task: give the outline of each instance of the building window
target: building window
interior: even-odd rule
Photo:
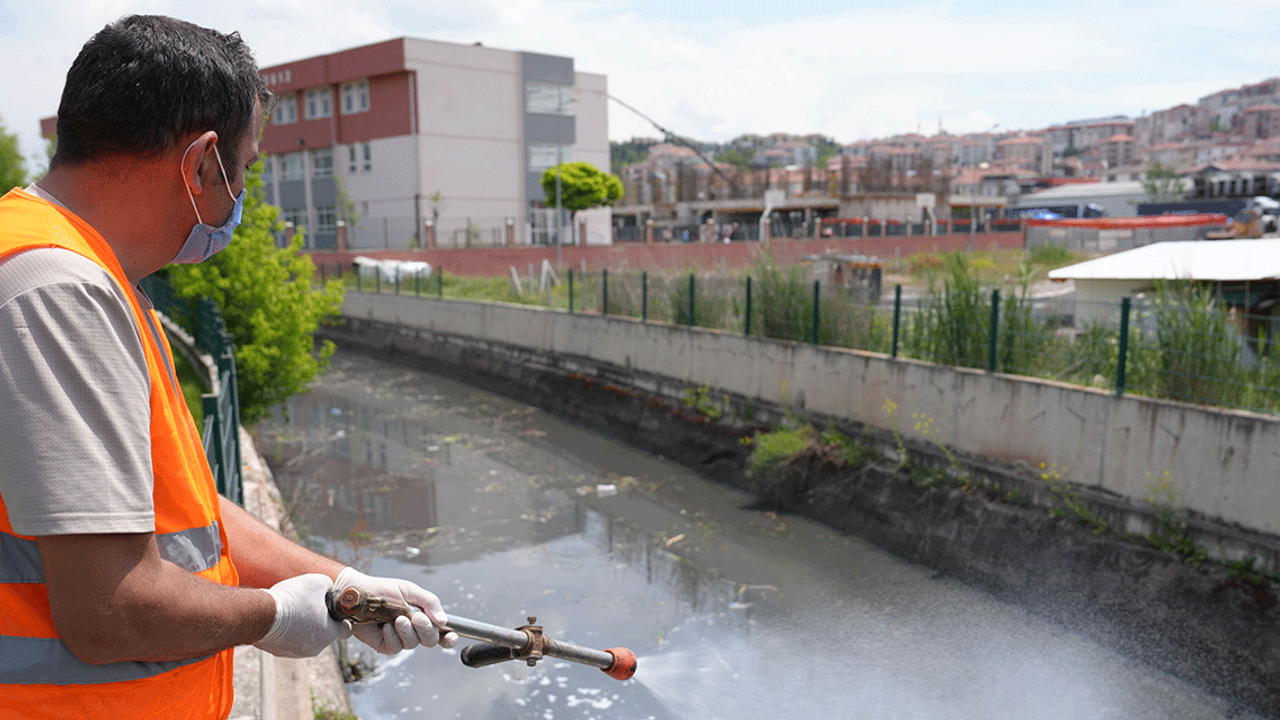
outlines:
[[[305,178],[305,161],[303,152],[299,151],[284,154],[280,156],[282,168],[280,180],[285,181],[301,180]]]
[[[290,92],[279,96],[273,115],[273,125],[282,125],[291,124],[297,122],[297,100],[296,93]]]
[[[260,178],[265,185],[269,186],[273,183],[274,165],[274,155],[265,155],[261,157],[262,165],[262,169],[260,174]]]
[[[332,148],[320,148],[312,151],[311,165],[313,178],[319,178],[332,177],[334,174],[334,157]]]
[[[311,120],[330,117],[332,113],[332,103],[331,92],[329,87],[307,89],[305,97],[305,116],[307,120]]]
[[[331,235],[336,233],[336,210],[335,206],[316,206],[316,235]]]
[[[341,87],[342,109],[343,114],[351,114],[369,111],[369,88],[367,80],[343,83]]]
[[[368,141],[364,143],[356,143],[348,146],[348,174],[367,173],[372,171],[372,158],[371,145]]]
[[[526,112],[540,114],[572,116],[574,108],[574,87],[570,85],[563,85],[540,82],[526,82]]]
[[[562,164],[572,162],[572,146],[540,143],[541,144],[529,144],[528,149],[528,172],[543,173],[546,169],[555,167],[558,162]]]
[[[307,224],[307,212],[306,208],[286,208],[283,212],[283,218],[286,223],[293,223],[295,234],[301,232],[305,231]]]

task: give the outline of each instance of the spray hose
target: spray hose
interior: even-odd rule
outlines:
[[[523,660],[531,667],[544,657],[554,657],[599,668],[607,675],[618,680],[627,680],[634,675],[637,665],[636,654],[624,647],[598,650],[552,639],[546,636],[534,617],[527,617],[528,625],[510,629],[450,614],[447,627],[440,628],[440,633],[454,632],[461,636],[482,641],[464,648],[460,654],[464,665],[477,668],[510,660]],[[396,617],[410,614],[410,608],[402,603],[369,596],[360,588],[349,588],[338,594],[331,590],[326,595],[326,603],[330,616],[337,620],[348,620],[354,623],[378,623],[393,622]]]

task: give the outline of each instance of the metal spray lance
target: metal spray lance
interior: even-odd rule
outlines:
[[[462,662],[469,667],[481,667],[509,660],[523,660],[531,667],[544,657],[554,657],[599,668],[607,675],[619,680],[627,680],[634,675],[637,665],[635,653],[624,647],[596,650],[547,637],[534,617],[527,617],[528,625],[510,629],[450,614],[447,628],[439,628],[442,634],[452,631],[461,636],[482,641],[464,648],[460,653]],[[354,623],[392,622],[401,615],[409,616],[410,608],[403,603],[370,596],[359,588],[349,588],[339,593],[330,590],[326,595],[326,603],[330,616],[337,620],[348,620]]]

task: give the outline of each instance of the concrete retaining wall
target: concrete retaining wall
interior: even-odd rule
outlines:
[[[1274,472],[1280,453],[1280,420],[1268,416],[1137,397],[1117,397],[1101,391],[1053,382],[935,365],[871,353],[754,338],[715,331],[493,303],[439,300],[348,292],[343,307],[344,316],[502,343],[546,354],[588,360],[764,401],[885,429],[896,427],[909,440],[944,443],[962,453],[1023,467],[1036,474],[1041,462],[1067,479],[1137,503],[1152,493],[1153,483],[1169,471],[1177,501],[1211,520],[1271,536],[1280,535],[1280,485]],[[927,436],[917,424],[920,415],[934,420]],[[888,400],[897,405],[891,414],[885,406]]]

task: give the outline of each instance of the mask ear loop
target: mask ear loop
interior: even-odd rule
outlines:
[[[183,170],[183,179],[184,185],[188,191],[189,199],[193,207],[199,223],[203,225],[203,221],[199,212],[198,208],[194,202],[194,198],[190,186],[185,177],[185,170]],[[184,153],[182,160],[182,168],[185,168],[185,162],[191,150],[198,141],[199,143],[199,137],[188,146]],[[216,144],[215,151],[216,153]]]
[[[234,203],[237,199],[232,192],[229,183],[229,177],[225,170],[225,166],[222,161],[215,141],[214,147],[219,166],[224,178],[224,186],[227,190],[230,198]],[[189,184],[186,184],[185,175],[183,179],[189,194],[189,199],[193,207],[199,223],[204,224],[198,209],[194,201],[194,197]],[[196,138],[188,147],[184,152],[182,163],[185,167],[185,162],[188,155],[195,144],[199,142],[200,138]]]

